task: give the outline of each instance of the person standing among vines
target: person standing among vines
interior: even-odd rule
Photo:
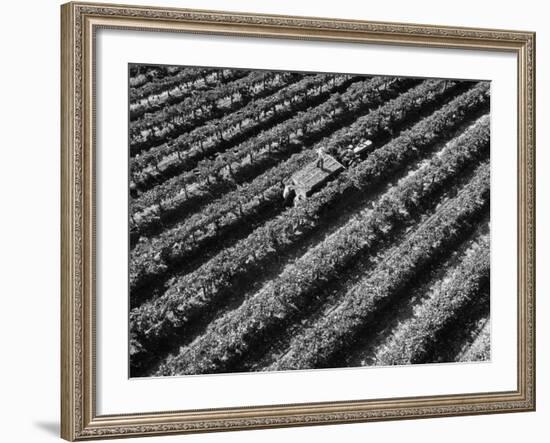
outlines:
[[[316,167],[322,170],[324,169],[324,162],[326,154],[326,147],[324,146],[320,146],[320,147],[316,149],[317,157]]]

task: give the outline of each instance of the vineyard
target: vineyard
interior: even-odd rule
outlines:
[[[129,83],[130,204],[129,208],[130,372],[132,377],[431,363],[484,361],[490,359],[490,83],[482,81],[186,67],[131,65]]]

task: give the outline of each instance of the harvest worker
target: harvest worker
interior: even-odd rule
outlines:
[[[285,201],[285,202],[289,201],[294,198],[295,194],[295,193],[294,189],[290,186],[289,185],[285,185],[283,192],[283,198]]]
[[[326,148],[323,146],[321,146],[316,150],[317,154],[317,161],[316,166],[321,169],[323,169],[324,163],[324,158],[326,154]]]

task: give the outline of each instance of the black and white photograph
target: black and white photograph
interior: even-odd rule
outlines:
[[[401,365],[485,362],[491,360],[490,286],[490,81],[479,79],[422,78],[342,73],[275,71],[217,67],[155,65],[133,63],[128,66],[129,208],[129,377],[154,377]]]

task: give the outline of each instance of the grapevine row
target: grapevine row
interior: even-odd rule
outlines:
[[[347,165],[355,161],[353,150],[346,149],[347,146],[358,146],[362,141],[376,139],[378,134],[383,133],[389,138],[395,136],[401,124],[415,114],[433,110],[441,105],[442,99],[465,87],[472,87],[476,83],[457,82],[449,80],[426,80],[408,94],[402,94],[375,113],[366,116],[357,120],[348,127],[341,131],[340,137],[332,139],[326,145],[328,153],[338,158],[340,162]]]
[[[336,93],[327,101],[307,113],[303,113],[293,119],[262,134],[261,143],[270,145],[263,153],[259,142],[255,137],[233,149],[241,158],[256,152],[254,164],[245,164],[246,172],[256,173],[266,168],[265,163],[276,162],[284,146],[289,149],[303,146],[297,139],[292,144],[288,143],[283,144],[282,137],[290,137],[284,128],[295,130],[299,127],[303,129],[302,137],[313,135],[307,133],[307,124],[316,118],[329,119],[324,116],[329,113],[334,123],[339,116],[346,113],[336,111],[336,106],[359,108],[355,102],[371,107],[383,101],[386,94],[397,94],[399,89],[408,81],[401,83],[397,80],[390,85],[386,85],[387,78],[379,78],[352,85],[343,95]],[[144,281],[150,281],[160,274],[165,273],[168,267],[166,263],[168,259],[173,262],[181,262],[184,256],[188,254],[190,242],[197,245],[195,233],[206,230],[204,223],[198,223],[197,216],[184,223],[183,230],[179,227],[162,233],[160,238],[148,242],[145,240],[138,244],[132,255],[130,271],[130,290],[143,286]],[[219,176],[215,182],[209,181],[203,185],[193,197],[188,189],[191,176],[183,182],[183,193],[188,201],[198,197],[211,195],[215,189],[227,189],[246,179],[239,165],[233,165],[230,176]],[[259,183],[280,187],[284,178],[280,173],[267,175],[270,179],[267,183],[264,175],[260,176]],[[242,207],[242,196],[238,201],[225,199],[225,205],[221,205],[215,212],[234,210]],[[265,193],[257,189],[257,183],[253,182],[253,186],[244,185],[258,193],[252,196],[258,196],[261,207],[265,201]],[[211,161],[207,161],[205,166],[207,178],[212,174]],[[219,217],[212,219],[211,212],[207,212],[205,221],[219,223]],[[326,130],[326,125],[315,125],[314,131]],[[297,166],[305,164],[299,157],[292,162]],[[171,209],[166,204],[162,204],[162,208],[165,213]],[[274,144],[283,145],[276,151],[270,146]],[[253,197],[248,193],[240,193],[244,197]],[[268,193],[276,198],[276,191]],[[278,182],[272,182],[275,177],[279,178]],[[160,188],[166,190],[165,186],[161,184]],[[174,249],[175,242],[180,244]],[[182,242],[186,246],[180,248]],[[238,221],[233,218],[233,223]],[[158,193],[161,189],[155,189]]]
[[[173,74],[180,70],[181,68],[173,66],[131,66],[130,69],[129,83],[132,89],[138,88],[151,82],[156,81]]]
[[[151,83],[144,86],[139,92],[134,89],[131,90],[130,99],[135,96],[135,100],[131,101],[129,108],[131,121],[135,121],[144,115],[158,111],[164,106],[168,106],[182,101],[191,95],[210,88],[217,87],[228,82],[236,80],[247,75],[248,71],[223,69],[219,70],[205,69],[196,68],[183,70],[176,75],[159,82]]]
[[[164,107],[161,111],[152,115],[146,120],[141,120],[131,121],[130,128],[130,134],[133,135],[139,132],[150,128],[153,126],[165,123],[173,118],[178,118],[183,119],[201,112],[205,112],[210,108],[215,107],[218,102],[227,99],[231,99],[232,96],[239,94],[241,90],[249,92],[259,89],[263,89],[264,84],[273,81],[277,81],[283,78],[289,78],[294,76],[294,74],[273,72],[251,71],[246,76],[228,84],[221,84],[217,87],[211,90],[196,95],[183,103],[179,103],[168,107]]]
[[[322,140],[321,145],[329,146],[333,152],[338,145],[341,158],[345,157],[350,139],[359,139],[367,132],[375,142],[392,135],[394,128],[415,117],[421,110],[440,104],[457,85],[453,84],[444,89],[442,88],[443,82],[435,81],[427,81],[364,116],[359,118],[359,124],[354,124],[349,128],[340,129],[328,139]],[[174,214],[180,213],[183,207],[189,208],[193,200],[209,199],[215,191],[221,192],[240,175],[238,167],[232,166],[232,175],[218,175],[217,179],[213,179],[210,164],[207,163],[203,175],[207,177],[202,187],[196,187],[193,193],[186,190],[185,175],[169,180],[141,196],[133,202],[132,212],[135,216],[135,223],[130,227],[136,236],[146,232],[157,226],[168,223]],[[373,107],[410,85],[406,83],[393,84],[386,87],[382,94],[377,94],[357,104],[356,99],[357,88],[352,87],[349,95],[334,95],[328,103],[321,105],[307,113],[311,114],[310,121],[318,114],[324,119],[324,126],[313,126],[314,134],[325,130],[328,124],[334,125],[341,122],[335,120],[340,116],[350,114],[342,111],[333,114],[331,109],[336,103],[341,111],[346,106],[358,113],[361,109]],[[301,140],[307,135],[311,140],[312,134],[302,134],[290,144],[285,144],[281,137],[290,137],[276,127],[274,144],[281,147],[264,149],[263,155],[255,155],[253,164],[244,163],[245,171],[257,171],[264,162],[272,162],[279,156],[283,148],[292,149],[298,144],[298,150],[302,145]],[[305,120],[298,116],[288,123],[289,127],[301,129]],[[229,159],[218,159],[217,170],[229,167]],[[398,106],[406,106],[411,111],[399,112],[399,118],[393,117]],[[251,152],[258,144],[248,143],[243,146]],[[167,198],[159,203],[160,195]],[[391,119],[393,123],[392,130],[388,124]],[[182,195],[181,188],[187,195]],[[265,138],[265,142],[273,139]],[[345,142],[339,143],[340,138]],[[176,198],[169,198],[175,194]]]
[[[484,326],[477,336],[467,349],[459,355],[459,361],[463,362],[467,362],[485,360],[489,360],[491,357],[491,326],[490,319],[486,317]]]
[[[134,103],[138,100],[146,98],[147,96],[161,92],[166,89],[177,85],[181,83],[195,82],[204,75],[208,75],[213,72],[218,72],[218,70],[195,68],[188,68],[174,67],[175,71],[169,75],[165,75],[161,78],[157,78],[154,82],[148,82],[139,86],[132,86],[129,91],[129,99],[130,103]],[[132,83],[132,74],[130,77],[130,83]]]
[[[243,263],[239,267],[246,269],[255,263],[247,260],[247,255],[237,258],[244,251],[250,250],[267,252],[272,247],[268,232],[279,233],[291,233],[296,229],[301,234],[315,227],[318,215],[345,198],[346,194],[355,194],[358,189],[366,189],[378,179],[410,160],[422,156],[422,148],[428,147],[462,122],[468,109],[483,106],[487,99],[488,88],[484,84],[480,85],[458,97],[443,108],[382,148],[374,151],[366,161],[342,174],[336,181],[330,183],[302,205],[288,210],[280,216],[270,221],[263,227],[256,231],[248,242],[245,240],[221,254],[219,260],[214,260],[208,272],[203,269],[196,277],[200,283],[203,276],[207,276],[207,281],[216,282],[221,275],[228,274],[224,262],[228,250],[234,250],[237,256],[229,260],[233,264]],[[196,287],[189,278],[183,277],[181,284],[182,288]],[[255,237],[263,238],[264,242],[257,244]],[[175,283],[173,292],[178,292],[178,282]],[[219,271],[215,274],[209,274],[213,271]],[[224,285],[215,284],[219,288]]]
[[[182,102],[166,107],[145,119],[130,123],[130,155],[135,155],[142,151],[163,143],[166,139],[173,138],[207,121],[225,114],[243,106],[250,101],[271,94],[280,89],[290,82],[299,81],[299,75],[291,73],[275,73],[253,72],[245,77],[211,90],[189,97]]]
[[[387,98],[397,94],[403,87],[407,87],[408,79],[392,81],[391,85],[386,85],[383,77],[352,85],[344,94],[334,93],[328,100],[307,112],[303,112],[294,117],[247,140],[214,159],[205,159],[199,162],[193,171],[186,172],[163,183],[134,200],[131,213],[135,214],[137,208],[145,202],[150,206],[159,203],[158,199],[163,198],[158,209],[165,212],[170,212],[170,197],[175,193],[181,205],[182,193],[190,200],[212,199],[216,193],[226,191],[262,172],[293,152],[302,150],[306,142],[310,142],[312,138],[318,137],[338,124],[349,115],[344,109],[367,109],[377,105]]]
[[[351,367],[376,365],[375,357],[402,323],[410,321],[424,301],[426,296],[445,275],[451,275],[451,270],[458,265],[483,237],[489,231],[489,214],[487,213],[479,221],[469,234],[463,237],[454,247],[446,249],[438,258],[437,262],[432,264],[407,285],[407,292],[397,292],[390,302],[382,307],[359,335],[357,340],[350,349],[345,349],[334,357],[333,363],[340,364]],[[456,347],[461,343],[466,346],[464,342],[468,337],[459,337],[454,334],[454,323],[448,325],[433,342],[434,346],[429,353],[424,353],[424,361],[433,361],[446,358],[450,361],[456,361],[459,351]],[[454,188],[446,192],[446,196],[452,196],[454,192],[472,178],[475,167],[460,175],[453,183]],[[462,313],[456,319],[460,325],[459,330],[466,335],[466,329],[470,328],[469,322],[474,314],[470,306],[467,313]],[[270,364],[278,354],[285,351],[279,348],[276,355],[272,352],[270,361],[262,360],[263,364],[262,368]],[[446,346],[446,339],[452,336],[453,346]],[[397,246],[398,241],[393,242]]]
[[[177,139],[153,148],[141,155],[131,159],[132,182],[131,186],[142,191],[146,189],[161,177],[170,177],[182,171],[187,171],[195,167],[198,161],[206,156],[223,152],[228,147],[245,138],[266,125],[283,120],[305,106],[315,105],[328,94],[345,88],[358,77],[320,74],[316,76],[309,76],[276,92],[270,96],[250,102],[244,107],[220,119],[214,120],[187,133],[180,135]]]
[[[170,289],[159,299],[152,303],[147,303],[132,313],[132,330],[135,339],[147,347],[146,342],[152,339],[156,341],[172,334],[187,323],[200,315],[201,310],[218,303],[249,275],[255,274],[269,268],[278,257],[294,247],[300,241],[320,227],[322,223],[321,216],[331,210],[337,213],[338,203],[345,205],[348,195],[354,196],[370,188],[385,167],[367,161],[330,183],[302,205],[288,209],[281,215],[271,220],[234,246],[223,251],[196,271],[174,281]],[[422,122],[416,125],[406,136],[410,141],[410,145],[405,145],[398,139],[379,149],[386,153],[384,162],[387,169],[394,169],[398,162],[405,163],[409,160],[422,156],[422,151],[410,149],[424,134],[426,130],[431,131],[431,139],[424,139],[424,144],[417,147],[426,149],[429,144],[439,139],[443,134],[430,129],[452,112],[452,108],[433,121],[431,126]],[[475,142],[477,135],[474,131],[479,131],[480,124],[457,140],[457,144],[471,145],[473,149],[479,149],[485,146],[486,141]],[[363,178],[356,187],[354,179],[360,173]],[[373,175],[373,179],[369,181],[365,179],[369,172]],[[409,156],[399,155],[400,151],[407,151]],[[454,127],[449,123],[441,131]],[[462,150],[456,148],[457,154]]]
[[[314,156],[308,150],[306,153],[296,154],[276,167],[269,170],[251,182],[247,183],[228,193],[192,215],[176,228],[154,240],[141,238],[132,252],[130,260],[130,285],[132,296],[132,306],[141,303],[143,298],[152,294],[141,294],[142,290],[156,281],[188,257],[192,257],[200,251],[204,253],[209,244],[214,244],[233,229],[247,229],[253,226],[254,217],[269,208],[273,213],[284,203],[282,197],[284,180],[293,173],[311,161]],[[154,251],[153,247],[158,247],[159,253]]]
[[[308,252],[283,272],[276,280],[268,283],[259,293],[245,301],[240,307],[215,321],[208,327],[206,333],[181,350],[177,356],[168,358],[158,371],[158,375],[210,373],[229,369],[259,341],[268,334],[275,334],[294,320],[298,313],[306,309],[312,297],[321,295],[322,289],[360,253],[371,248],[381,232],[390,232],[391,228],[379,229],[385,224],[368,215],[368,211],[363,216],[359,216],[321,244]],[[489,184],[488,168],[484,168],[463,191],[423,224],[395,250],[389,252],[386,259],[366,278],[346,293],[341,304],[326,317],[322,317],[315,325],[293,339],[289,351],[273,365],[272,369],[308,368],[321,366],[334,351],[346,345],[356,331],[381,301],[411,278],[427,260],[461,234],[473,219],[486,207]],[[392,211],[394,217],[399,217],[400,212],[408,213],[407,205],[411,200],[384,209]],[[389,224],[396,223],[387,216]]]
[[[482,289],[488,285],[490,268],[489,253],[489,239],[486,233],[462,257],[458,265],[433,284],[421,305],[415,307],[415,316],[402,323],[382,345],[374,357],[375,364],[380,365],[413,364],[421,361],[423,356],[430,347],[440,331],[451,321],[455,318],[459,318],[459,311],[473,298],[487,292]]]
[[[283,203],[282,191],[284,175],[276,169],[276,174],[270,173],[264,175],[237,190],[225,195],[221,198],[207,206],[207,210],[195,214],[175,227],[163,232],[157,237],[150,240],[143,239],[136,247],[133,254],[130,281],[132,289],[142,287],[146,282],[150,282],[159,276],[168,272],[170,268],[187,259],[199,251],[203,251],[207,242],[214,243],[233,228],[240,226],[245,218],[257,215],[268,206]],[[387,108],[392,106],[390,102],[372,113],[367,120],[376,122],[376,130],[369,131],[375,138],[385,135],[379,122],[385,118],[391,118],[391,112],[386,112]],[[436,96],[428,93],[439,88],[439,83],[427,82],[428,85],[419,86],[406,95],[426,98],[423,104],[432,103]],[[290,159],[296,166],[305,164],[304,159],[313,160],[314,152],[308,151],[303,154]],[[343,137],[342,129],[328,139],[328,142]],[[404,119],[407,114],[403,113],[400,118]],[[419,109],[413,108],[412,112],[416,113]],[[297,166],[291,169],[297,170]],[[365,128],[361,125],[360,130]]]

